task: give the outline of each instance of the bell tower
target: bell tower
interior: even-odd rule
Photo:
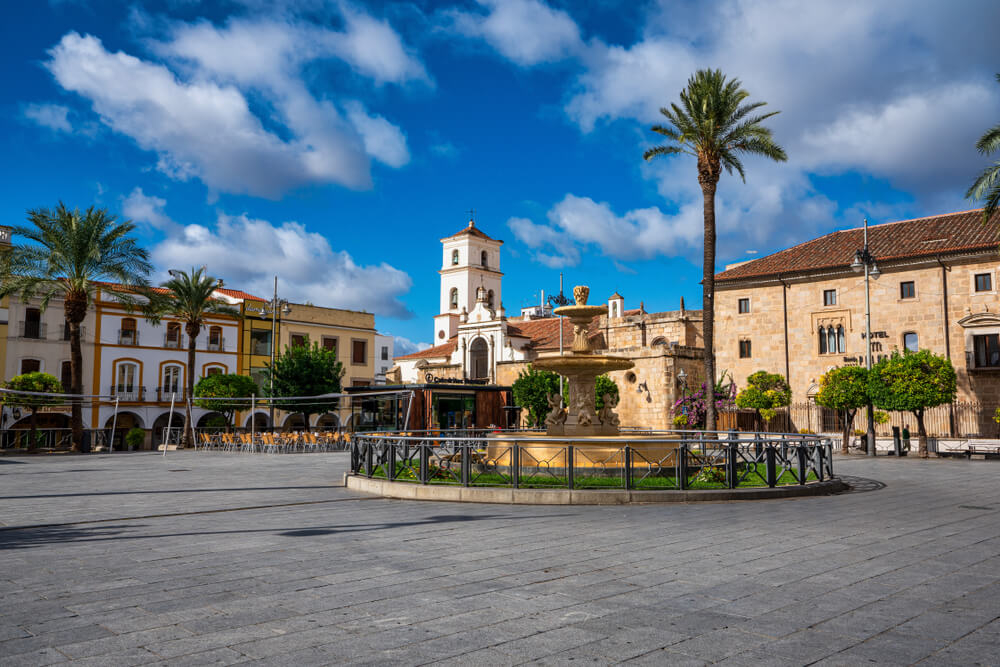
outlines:
[[[491,238],[477,227],[471,213],[468,225],[456,234],[442,239],[442,268],[438,271],[441,277],[439,314],[434,318],[434,345],[440,345],[456,335],[458,327],[475,307],[478,289],[483,287],[489,307],[499,311],[501,302],[501,286],[503,274],[500,270],[500,251],[503,241]]]

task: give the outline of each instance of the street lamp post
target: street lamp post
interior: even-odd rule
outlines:
[[[280,307],[282,314],[287,316],[291,311],[290,307],[287,300],[278,298],[277,289],[278,278],[275,275],[273,296],[270,306],[272,321],[269,378],[269,420],[271,431],[274,432],[274,408],[273,373],[277,343],[276,336],[276,330],[277,314]],[[254,420],[254,406],[251,406],[251,420]]]
[[[559,295],[549,297],[549,303],[553,310],[557,307],[567,306],[571,302],[563,295],[563,274],[560,273]],[[563,317],[559,315],[559,355],[563,356]],[[561,374],[559,377],[559,385],[560,397],[563,393],[563,378]]]
[[[865,285],[865,358],[866,369],[870,371],[872,367],[870,288],[870,279],[877,279],[880,274],[875,258],[870,252],[868,241],[868,219],[864,218],[864,244],[862,249],[856,251],[851,267],[856,273],[864,269]],[[867,407],[867,427],[866,438],[867,452],[869,456],[875,456],[876,452],[875,445],[874,409],[870,400]]]

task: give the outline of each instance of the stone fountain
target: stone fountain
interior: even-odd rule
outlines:
[[[562,397],[555,393],[549,397],[549,404],[552,409],[546,420],[547,434],[551,436],[614,436],[619,434],[619,417],[613,410],[616,404],[612,396],[605,397],[603,409],[598,413],[595,406],[595,388],[597,376],[613,371],[626,370],[633,367],[633,362],[627,358],[595,354],[587,337],[588,329],[594,317],[607,313],[607,305],[587,305],[589,287],[576,285],[573,290],[575,304],[556,308],[555,314],[567,317],[573,326],[574,337],[570,353],[565,355],[542,355],[531,364],[536,368],[552,371],[564,377],[569,382],[569,406],[564,408]]]

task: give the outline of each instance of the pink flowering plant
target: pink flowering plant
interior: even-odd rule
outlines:
[[[674,414],[673,425],[679,429],[704,429],[706,421],[707,400],[712,400],[704,382],[699,389],[690,393],[685,392],[684,396],[675,402],[672,409]],[[714,388],[714,398],[716,415],[725,409],[730,408],[735,404],[736,386],[728,372],[724,370]]]

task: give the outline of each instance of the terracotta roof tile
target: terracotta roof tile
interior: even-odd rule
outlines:
[[[869,247],[878,262],[933,256],[941,254],[996,248],[998,241],[997,227],[1000,223],[1000,212],[984,225],[982,221],[982,209],[967,211],[869,226]],[[716,274],[716,281],[728,281],[825,269],[847,268],[853,260],[855,251],[863,246],[863,228],[834,232]]]
[[[457,337],[451,339],[445,343],[416,352],[405,355],[394,357],[394,360],[428,358],[443,357],[450,356],[457,348]]]
[[[470,221],[468,226],[457,233],[447,237],[444,240],[466,236],[472,236],[495,242],[504,243],[501,240],[492,238],[476,227],[473,221]]]

